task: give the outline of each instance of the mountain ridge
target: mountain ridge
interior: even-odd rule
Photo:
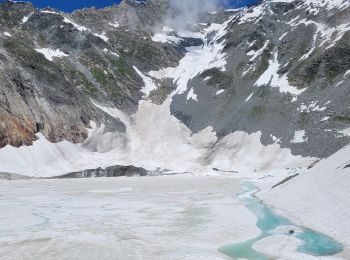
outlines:
[[[115,107],[130,115],[136,114],[141,100],[151,100],[159,106],[171,96],[170,112],[195,134],[212,127],[219,140],[232,133],[240,131],[250,134],[261,133],[260,142],[266,146],[277,144],[282,148],[291,149],[292,154],[324,159],[349,143],[349,136],[344,134],[349,126],[348,91],[350,65],[345,57],[349,55],[349,5],[344,1],[339,0],[338,7],[329,1],[323,2],[315,9],[315,2],[265,0],[260,4],[249,7],[203,14],[197,24],[189,24],[181,28],[170,28],[164,17],[167,13],[164,1],[150,1],[144,4],[124,3],[101,9],[84,9],[68,14],[49,9],[36,9],[30,4],[8,2],[0,4],[0,12],[10,19],[0,20],[3,30],[0,41],[1,53],[1,78],[8,85],[8,89],[2,89],[0,113],[2,120],[0,142],[2,148],[9,144],[18,147],[32,144],[40,131],[50,142],[58,143],[65,140],[75,143],[85,143],[88,137],[92,120],[99,127],[103,127],[105,133],[124,134],[127,130],[125,122],[102,111],[95,106],[94,102],[110,107]],[[180,69],[178,76],[170,75],[165,77],[157,75],[165,68],[177,68],[192,50],[199,60],[190,60],[189,66],[203,67],[208,62],[207,68],[187,72],[193,73],[185,80]],[[176,86],[183,81],[182,91]]]

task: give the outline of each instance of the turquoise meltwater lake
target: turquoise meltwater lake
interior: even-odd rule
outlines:
[[[302,243],[297,250],[302,253],[315,256],[327,256],[336,254],[342,251],[342,246],[336,241],[326,235],[307,228],[295,225],[288,219],[276,214],[269,208],[262,203],[255,195],[259,190],[253,183],[245,183],[243,192],[237,195],[238,199],[257,217],[257,226],[262,232],[256,237],[238,244],[228,245],[219,248],[219,251],[224,254],[235,259],[238,258],[242,258],[250,260],[265,260],[269,259],[267,256],[253,249],[253,245],[258,241],[267,237],[279,234],[276,230],[279,227],[284,226],[288,226],[289,230],[288,235],[296,238],[302,241]]]

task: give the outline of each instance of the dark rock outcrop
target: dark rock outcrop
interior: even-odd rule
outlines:
[[[272,189],[277,187],[289,181],[298,176],[299,176],[299,174],[296,174],[289,176],[280,182],[272,186]]]
[[[102,177],[119,177],[124,176],[128,177],[139,176],[144,176],[148,175],[149,171],[145,170],[144,168],[132,166],[112,166],[104,169],[100,168],[96,169],[90,169],[79,172],[76,172],[63,175],[54,177],[55,178],[63,179],[70,178],[81,178]]]

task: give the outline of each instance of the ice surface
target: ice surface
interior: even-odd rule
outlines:
[[[223,177],[174,176],[166,177],[60,180],[41,180],[8,182],[1,180],[0,203],[0,255],[7,259],[78,259],[126,259],[130,260],[151,259],[163,260],[178,259],[194,259],[201,260],[228,259],[216,250],[226,242],[235,243],[258,234],[258,230],[255,226],[255,217],[242,205],[237,203],[233,195],[240,190],[239,180]]]

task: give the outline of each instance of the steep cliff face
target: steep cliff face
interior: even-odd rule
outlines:
[[[158,154],[153,158],[163,157],[158,152],[173,148],[177,142],[200,150],[188,152],[204,164],[212,164],[219,153],[224,153],[233,160],[244,147],[254,149],[253,139],[263,147],[270,147],[271,158],[264,161],[264,165],[276,165],[273,159],[279,149],[299,155],[317,158],[327,157],[349,143],[350,109],[350,3],[345,0],[330,1],[266,0],[258,5],[240,9],[200,13],[189,23],[175,23],[172,18],[181,19],[165,0],[150,0],[145,2],[129,1],[103,9],[88,8],[69,14],[50,9],[40,10],[27,3],[8,2],[0,4],[0,147],[31,145],[41,134],[50,142],[84,143],[81,147],[90,151],[100,151],[98,142],[112,148],[129,147],[120,153],[136,158],[134,152],[144,146],[150,146],[148,151],[143,148],[138,154]],[[91,140],[91,128],[100,129],[99,135],[111,134],[122,136],[123,141],[116,144],[100,139]],[[139,140],[129,140],[142,129]],[[168,111],[182,123],[165,115]],[[116,165],[119,157],[108,164]],[[104,155],[88,154],[92,158]],[[166,141],[166,136],[174,142]],[[203,144],[203,135],[207,141]]]

